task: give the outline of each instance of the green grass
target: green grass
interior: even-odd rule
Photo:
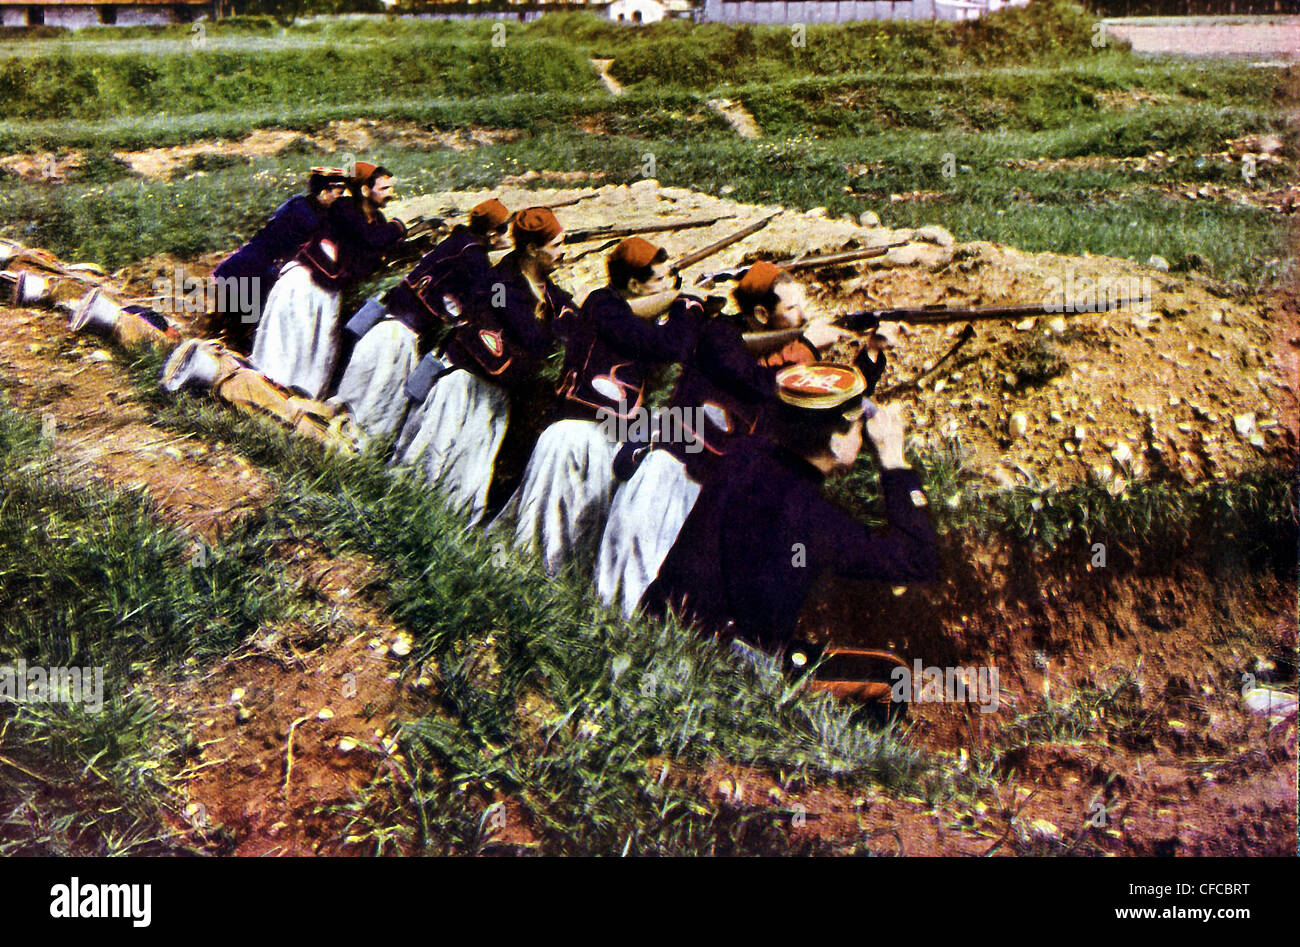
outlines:
[[[1224,183],[1243,187],[1237,167],[1219,159],[1188,159],[1168,171],[1145,173],[1129,170],[1036,172],[1005,167],[1014,158],[1078,154],[1080,129],[992,136],[892,132],[880,136],[866,155],[859,140],[802,138],[743,142],[708,126],[689,144],[669,139],[593,136],[570,130],[537,134],[519,141],[462,153],[385,147],[378,151],[406,194],[442,189],[492,187],[502,176],[533,168],[603,171],[609,184],[635,181],[645,152],[654,153],[660,182],[715,193],[730,186],[734,199],[799,207],[825,206],[835,214],[876,210],[886,224],[897,227],[943,223],[961,240],[992,240],[1030,251],[1107,255],[1144,260],[1155,253],[1173,262],[1199,259],[1206,274],[1257,290],[1284,279],[1288,232],[1271,211],[1227,202],[1180,200],[1159,189],[1174,184]],[[330,155],[291,155],[223,169],[213,163],[203,176],[156,181],[120,177],[121,168],[102,158],[94,165],[101,184],[29,185],[0,190],[0,232],[55,251],[66,258],[95,261],[112,269],[159,252],[183,257],[231,249],[263,224],[267,210],[301,185],[302,166]],[[1280,185],[1287,170],[1262,166],[1254,188]],[[933,190],[935,200],[890,204],[889,194]],[[952,154],[957,173],[943,176],[945,156]],[[866,157],[877,167],[865,174],[855,168]]]
[[[716,760],[778,772],[787,780],[818,779],[909,788],[932,778],[920,754],[892,730],[878,731],[829,698],[794,691],[777,675],[760,672],[673,622],[623,621],[598,604],[585,581],[547,578],[535,564],[449,517],[425,486],[391,474],[374,454],[355,461],[322,454],[268,424],[237,415],[206,399],[183,395],[169,402],[156,392],[156,354],[138,360],[135,379],[158,408],[157,422],[231,443],[278,478],[277,493],[265,511],[271,528],[310,534],[331,553],[352,552],[371,556],[385,573],[388,612],[417,637],[410,667],[434,668],[439,713],[404,725],[397,734],[408,762],[351,810],[368,846],[394,845],[387,808],[399,804],[404,815],[401,843],[429,851],[475,851],[487,842],[478,825],[496,792],[523,807],[546,852],[683,853],[787,850],[789,833],[773,831],[772,809],[755,799],[742,818],[709,802],[709,787],[659,780],[651,759],[669,759],[674,772],[696,773]]]
[[[177,675],[186,663],[223,655],[265,622],[295,615],[282,579],[267,564],[276,537],[254,522],[238,525],[224,543],[211,548],[164,525],[154,505],[138,493],[70,479],[41,432],[41,422],[0,400],[0,601],[0,666],[102,667],[102,709],[86,703],[0,702],[0,853],[49,854],[157,853],[189,847],[163,824],[162,813],[179,805],[173,780],[190,748],[183,721],[148,697],[148,683]]]
[[[1204,558],[1222,568],[1271,569],[1284,573],[1294,568],[1300,533],[1300,499],[1292,471],[1280,465],[1261,465],[1231,480],[1206,482],[1193,487],[1147,478],[1132,480],[1118,496],[1095,480],[1062,489],[1024,487],[989,491],[964,464],[965,451],[959,439],[932,437],[927,441],[914,440],[909,449],[912,459],[924,470],[927,495],[933,498],[932,515],[939,533],[1003,537],[1006,541],[1048,551],[1103,542],[1110,548],[1130,550],[1164,560],[1184,554]],[[828,495],[866,520],[877,519],[880,497],[878,472],[865,456],[848,476],[831,482]],[[1215,537],[1211,545],[1203,541],[1207,535]]]
[[[91,713],[74,704],[21,704],[8,714],[0,710],[0,769],[4,774],[0,797],[0,855],[147,855],[196,853],[196,847],[177,835],[164,821],[164,813],[179,814],[181,793],[173,781],[191,747],[182,718],[137,692],[110,698],[99,713]]]
[[[188,56],[120,56],[93,51],[61,50],[50,55],[0,58],[0,92],[11,118],[97,119],[127,115],[186,114],[217,109],[269,107],[289,100],[299,106],[339,104],[365,97],[365,90],[381,91],[385,96],[474,95],[501,88],[526,87],[536,92],[584,90],[595,82],[594,72],[580,52],[559,43],[542,41],[497,47],[486,41],[451,43],[432,40],[407,43],[383,43],[348,50],[331,43],[322,48],[275,50],[194,50]]]
[[[460,153],[395,147],[381,128],[372,155],[397,171],[402,190],[494,186],[505,175],[533,168],[600,171],[611,184],[636,180],[646,152],[654,153],[661,182],[716,193],[725,187],[738,199],[854,214],[873,209],[892,227],[941,222],[961,240],[993,240],[1037,252],[1082,253],[1181,262],[1251,293],[1286,280],[1288,226],[1273,212],[1224,200],[1184,201],[1166,194],[1168,188],[1217,184],[1258,191],[1282,187],[1295,176],[1297,158],[1284,70],[1251,68],[1238,63],[1140,59],[1121,46],[1091,47],[1091,18],[1072,5],[1038,3],[966,24],[886,22],[811,28],[800,47],[785,27],[733,28],[669,22],[631,31],[588,16],[549,15],[529,25],[508,24],[506,45],[494,47],[490,22],[319,21],[285,30],[261,21],[216,23],[209,32],[210,47],[194,51],[181,27],[91,43],[82,38],[28,43],[38,54],[0,57],[0,88],[15,105],[0,124],[0,150],[91,150],[89,170],[68,185],[18,185],[0,190],[0,232],[112,267],[163,251],[182,257],[232,248],[259,227],[268,211],[299,185],[304,165],[343,159],[303,144],[278,157],[227,169],[204,159],[201,178],[145,184],[125,176],[111,151],[180,144],[206,137],[239,137],[255,128],[280,127],[313,134],[334,120],[363,118],[443,129],[482,126],[520,130],[521,141]],[[1100,170],[1021,170],[1008,165],[1020,159],[1143,156],[1156,150],[1184,158],[1168,169],[1143,172],[1114,163]],[[1287,141],[1281,164],[1262,164],[1248,186],[1238,164],[1217,156],[1228,139],[1251,133],[1282,134]],[[743,142],[705,103],[718,95],[749,107],[767,137]],[[630,92],[616,99],[598,85],[587,56],[611,55]],[[930,191],[927,202],[890,203],[891,194]],[[141,51],[133,43],[163,43],[189,52]],[[597,122],[598,136],[577,130],[578,123]],[[330,69],[307,68],[323,56]]]
[[[0,657],[60,665],[106,664],[107,674],[124,684],[135,670],[173,666],[187,657],[222,654],[266,620],[284,615],[288,601],[264,563],[276,538],[254,521],[241,521],[220,546],[199,548],[200,540],[161,526],[159,512],[142,493],[68,481],[40,433],[39,421],[0,404],[0,590],[8,606],[0,623]]]

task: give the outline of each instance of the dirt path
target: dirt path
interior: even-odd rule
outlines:
[[[1212,17],[1181,17],[1162,19],[1110,19],[1104,21],[1108,35],[1131,42],[1134,52],[1202,57],[1245,57],[1272,60],[1292,60],[1300,56],[1300,17],[1257,17],[1248,22],[1236,21],[1225,22]]]

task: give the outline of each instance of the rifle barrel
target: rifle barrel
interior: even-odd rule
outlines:
[[[582,201],[596,197],[598,195],[595,192],[544,205],[539,205],[552,210],[573,205]]]
[[[620,238],[642,234],[668,232],[711,226],[723,220],[732,219],[734,214],[710,219],[664,222],[655,224],[635,225],[624,227],[605,227],[577,230],[566,233],[562,243],[577,243],[614,238]]]
[[[703,248],[685,256],[674,262],[670,268],[670,273],[676,274],[689,267],[764,228],[778,214],[772,214],[753,223]]]
[[[786,345],[798,339],[803,333],[805,326],[801,326],[793,329],[769,330],[742,333],[742,341],[746,348],[756,355],[763,356],[779,350]]]
[[[901,241],[876,247],[845,251],[832,254],[793,258],[775,262],[775,265],[788,271],[794,271],[831,266],[882,256],[891,249],[905,245],[910,241]],[[703,275],[696,280],[697,284],[708,283],[715,283],[721,280],[740,280],[754,263],[744,265]]]
[[[999,306],[977,307],[950,307],[934,306],[860,311],[843,314],[833,321],[855,331],[862,331],[875,327],[881,322],[906,322],[918,324],[944,324],[958,322],[985,321],[1053,315],[1086,314],[1066,310],[1062,307],[1050,306],[1044,303]],[[1089,314],[1120,310],[1130,306],[1135,300],[1123,299]]]
[[[802,258],[794,258],[776,263],[780,267],[787,270],[798,270],[824,266],[829,266],[882,256],[886,254],[890,249],[906,245],[908,240],[876,247],[847,251],[831,254]]]

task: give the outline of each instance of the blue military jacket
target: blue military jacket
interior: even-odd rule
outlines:
[[[643,595],[642,606],[652,615],[664,615],[670,608],[709,633],[739,637],[767,650],[780,650],[793,639],[804,602],[819,576],[829,569],[842,576],[899,584],[933,580],[938,572],[937,543],[918,474],[912,470],[884,470],[881,475],[889,532],[877,534],[820,495],[825,476],[806,460],[758,435],[736,441],[719,461],[715,474],[708,479],[656,578]]]

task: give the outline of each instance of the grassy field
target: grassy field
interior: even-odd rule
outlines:
[[[0,853],[103,853],[170,850],[176,846],[161,814],[178,809],[173,781],[192,745],[183,720],[148,695],[147,682],[193,670],[200,661],[225,654],[265,622],[302,614],[266,563],[274,537],[264,530],[239,531],[195,568],[194,541],[162,524],[155,507],[143,496],[76,480],[42,434],[42,420],[16,410],[0,397],[0,597],[6,603],[0,625],[0,666],[103,667],[103,712],[77,703],[19,702],[0,715],[0,760],[6,775],[0,797]],[[79,793],[50,793],[47,787],[64,783],[81,787]]]
[[[113,267],[162,251],[183,256],[233,247],[289,192],[298,187],[304,165],[337,157],[304,144],[274,157],[205,169],[206,177],[165,181],[136,180],[111,152],[241,136],[254,128],[285,128],[313,134],[337,120],[370,119],[447,130],[474,127],[518,130],[522,138],[465,152],[381,143],[374,149],[408,191],[491,185],[528,167],[599,172],[612,184],[639,179],[648,153],[660,182],[797,207],[825,206],[834,214],[876,211],[889,226],[943,223],[961,240],[990,239],[1030,250],[1114,255],[1144,260],[1152,254],[1253,290],[1277,284],[1285,274],[1287,228],[1259,202],[1212,199],[1189,203],[1170,191],[1213,184],[1261,194],[1294,178],[1295,150],[1244,180],[1241,165],[1220,156],[1229,138],[1286,131],[1284,71],[1241,64],[1136,59],[1121,46],[1092,47],[1091,21],[1072,5],[1037,4],[971,24],[868,23],[841,29],[812,26],[799,47],[785,28],[726,29],[673,22],[631,32],[592,18],[557,16],[508,28],[504,46],[493,46],[491,23],[317,22],[286,30],[262,20],[213,24],[201,49],[183,28],[160,28],[109,41],[93,30],[54,40],[0,42],[0,93],[11,106],[0,124],[0,152],[88,153],[86,172],[66,183],[9,186],[0,195],[0,232]],[[1158,171],[1114,161],[1090,170],[1071,166],[1015,167],[1022,159],[1126,158],[1159,151],[1182,159]],[[706,103],[719,96],[745,104],[765,133],[758,141],[741,140]],[[628,94],[614,98],[598,81],[588,56],[611,57]],[[925,201],[889,201],[914,190],[926,193]]]

